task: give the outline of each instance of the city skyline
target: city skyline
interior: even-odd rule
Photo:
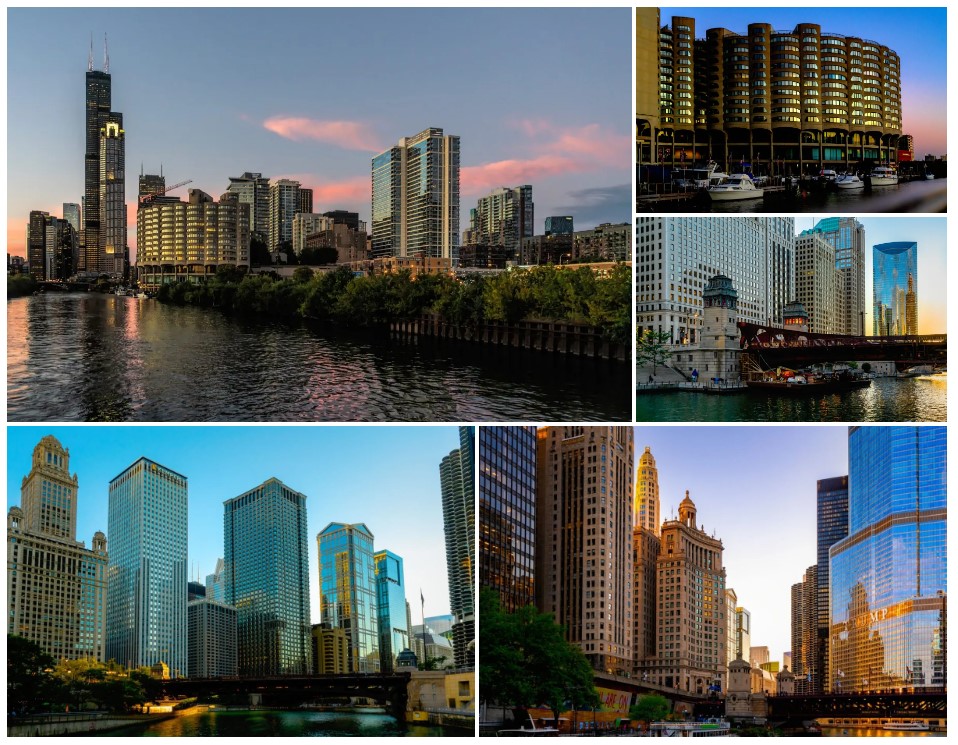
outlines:
[[[41,133],[22,116],[10,116],[8,177],[21,185],[8,196],[8,251],[23,255],[24,230],[30,209],[60,214],[63,202],[77,202],[82,192],[82,77],[89,52],[88,29],[109,34],[113,106],[125,113],[128,225],[135,225],[136,169],[165,174],[170,182],[193,179],[191,186],[215,195],[225,191],[230,177],[249,169],[274,179],[294,178],[315,191],[314,212],[350,208],[369,220],[371,159],[400,137],[436,126],[462,139],[462,204],[464,213],[492,188],[533,183],[540,215],[573,214],[580,228],[624,220],[631,200],[629,97],[631,44],[608,44],[609,29],[621,26],[627,9],[467,10],[137,10],[108,8],[88,10],[22,9],[9,12],[9,112],[25,111],[56,126]],[[421,34],[429,35],[435,57],[459,60],[459,64],[431,65],[430,88],[410,96],[409,80],[420,61],[401,40]],[[495,85],[486,67],[498,48],[524,73],[516,87]],[[136,85],[150,59],[163,59],[162,75],[151,75],[151,85]],[[303,91],[310,70],[319,77],[319,93],[313,101]],[[213,59],[230,59],[229,75],[206,71]],[[317,46],[309,31],[320,24],[325,43]],[[354,53],[357,37],[369,44],[361,56]],[[236,55],[236,49],[256,49],[255,55]],[[532,77],[532,70],[549,70],[541,80]],[[132,230],[127,239],[134,257],[135,237]],[[599,56],[588,52],[597,46],[609,51]],[[103,68],[97,49],[93,68]]]
[[[696,37],[704,38],[706,29],[725,28],[738,33],[746,32],[750,23],[769,23],[775,30],[792,29],[803,22],[820,24],[822,31],[869,39],[890,47],[899,55],[901,62],[902,134],[914,136],[916,160],[922,160],[926,154],[941,156],[946,154],[946,73],[941,61],[945,58],[946,38],[946,8],[904,8],[886,7],[869,9],[822,7],[785,8],[781,7],[659,7],[662,25],[670,22],[672,16],[687,16],[696,19]]]
[[[375,550],[388,549],[404,559],[407,593],[415,621],[420,587],[426,602],[426,615],[441,615],[449,612],[438,463],[459,443],[457,428],[429,426],[397,429],[389,427],[95,427],[11,427],[7,436],[9,505],[18,499],[21,479],[29,473],[31,452],[44,435],[54,435],[70,453],[70,471],[78,477],[77,537],[88,542],[95,531],[107,531],[107,493],[109,481],[143,456],[187,477],[189,488],[188,579],[203,582],[223,555],[223,502],[244,494],[274,476],[306,496],[310,611],[311,623],[320,623],[317,535],[329,522],[366,523],[375,537]],[[212,448],[223,454],[204,466]],[[370,468],[365,462],[373,452],[379,468]],[[222,469],[219,458],[226,458],[231,467]],[[434,536],[434,540],[422,541],[423,536]]]

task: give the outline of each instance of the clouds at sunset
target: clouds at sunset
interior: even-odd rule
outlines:
[[[313,119],[305,117],[273,116],[263,122],[264,128],[286,139],[298,142],[311,140],[335,145],[345,149],[374,152],[380,152],[383,148],[367,123],[355,121],[333,121]]]

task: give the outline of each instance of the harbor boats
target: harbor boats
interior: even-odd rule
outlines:
[[[731,201],[763,198],[763,189],[757,187],[747,174],[735,174],[730,176],[717,185],[709,186],[708,191],[709,197],[714,201]]]
[[[898,184],[898,173],[893,169],[886,166],[876,166],[869,175],[872,186],[886,186]]]
[[[865,184],[856,174],[842,174],[835,179],[834,184],[837,189],[846,190],[852,190],[863,189]]]
[[[730,725],[728,721],[711,719],[703,722],[672,722],[666,721],[654,722],[650,723],[650,736],[655,737],[730,737]]]
[[[918,720],[896,722],[892,721],[884,723],[882,727],[884,730],[901,731],[929,731],[929,724],[926,722]]]
[[[824,182],[832,182],[836,181],[837,177],[836,171],[829,169],[824,169],[820,171],[819,177],[819,181]]]
[[[792,374],[778,377],[769,377],[756,381],[746,381],[749,389],[779,394],[792,395],[827,394],[845,392],[852,390],[867,388],[871,385],[871,380],[844,374],[818,377],[814,375]]]

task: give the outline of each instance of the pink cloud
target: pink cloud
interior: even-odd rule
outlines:
[[[280,136],[294,141],[313,140],[330,143],[351,150],[378,152],[382,150],[375,135],[366,123],[349,121],[327,121],[298,117],[275,116],[267,119],[262,123],[264,128]]]
[[[584,164],[575,160],[554,155],[544,155],[536,158],[517,160],[506,160],[475,166],[463,166],[460,170],[460,189],[463,194],[476,194],[502,186],[510,186],[522,183],[533,183],[538,180],[565,173],[587,170]]]
[[[286,174],[274,177],[278,179],[287,179],[299,181],[302,186],[313,190],[313,210],[318,213],[331,210],[351,207],[360,211],[368,210],[371,200],[371,180],[369,176],[361,176],[335,181],[325,182],[319,181],[311,174]]]

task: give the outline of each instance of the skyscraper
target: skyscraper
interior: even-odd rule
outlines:
[[[224,540],[227,604],[237,608],[238,669],[241,676],[303,675],[310,673],[311,663],[306,496],[290,488],[276,478],[270,478],[262,484],[224,503]]]
[[[891,688],[912,690],[926,686],[945,686],[946,632],[946,427],[858,426],[849,429],[849,455],[848,536],[831,546],[829,576],[831,590],[830,609],[829,691],[866,692]]]
[[[480,586],[494,588],[499,594],[500,607],[509,612],[534,603],[536,460],[536,427],[483,426],[479,431],[479,579]]]
[[[642,527],[658,536],[661,519],[660,514],[660,505],[657,467],[653,456],[650,447],[646,446],[644,451],[639,459],[636,483],[634,508],[635,525]]]
[[[396,669],[396,659],[403,650],[409,647],[409,630],[407,624],[404,576],[402,558],[387,550],[381,550],[374,554],[378,619],[381,671],[392,672]]]
[[[111,112],[105,119],[100,135],[100,152],[99,156],[100,176],[99,208],[100,212],[98,264],[100,272],[122,277],[126,271],[127,253],[127,217],[125,201],[125,134],[121,113]]]
[[[46,260],[47,226],[50,216],[48,212],[35,210],[30,212],[27,230],[27,260],[29,264],[31,277],[41,281],[47,278],[46,273]]]
[[[188,670],[187,595],[188,484],[186,477],[148,459],[142,457],[110,481],[108,529],[111,543],[107,592],[107,628],[106,657],[128,667],[166,665],[172,677],[186,676]]]
[[[269,224],[268,247],[271,252],[292,249],[292,229],[294,215],[301,210],[301,187],[300,182],[287,179],[280,179],[269,186]]]
[[[536,528],[536,596],[538,609],[553,616],[566,630],[567,640],[579,646],[595,670],[628,675],[633,668],[633,623],[632,616],[633,562],[633,431],[632,427],[562,426],[542,428],[538,430]]]
[[[802,236],[817,232],[835,248],[835,262],[840,276],[839,283],[838,322],[834,333],[865,336],[864,314],[865,310],[865,233],[863,225],[853,217],[831,217],[818,221],[810,231],[803,231]]]
[[[189,652],[189,678],[211,678],[237,675],[237,612],[235,608],[209,598],[191,600],[187,605]]]
[[[818,585],[817,606],[818,629],[815,644],[814,654],[817,678],[813,680],[810,693],[824,693],[827,688],[826,678],[828,667],[830,594],[829,589],[829,548],[848,535],[848,475],[818,480],[817,485],[817,572],[816,576]]]
[[[69,453],[54,436],[42,437],[33,451],[31,471],[22,479],[20,507],[12,506],[8,513],[8,564],[7,569],[8,633],[30,639],[56,660],[89,658],[104,661],[105,602],[107,567],[106,537],[99,530],[93,535],[92,550],[76,540],[76,522],[79,480],[69,472]]]
[[[348,643],[349,671],[356,673],[380,672],[380,640],[377,604],[377,581],[374,554],[374,536],[365,524],[334,523],[327,525],[317,536],[320,578],[320,600],[322,623],[345,631]]]
[[[873,253],[873,335],[894,336],[917,333],[917,242],[902,241],[874,245]]]
[[[448,578],[450,597],[450,608],[454,617],[453,634],[456,667],[470,667],[474,666],[475,624],[474,566],[475,546],[475,431],[473,427],[459,427],[460,447],[442,459],[439,469]]]
[[[93,53],[92,39],[86,79],[85,114],[86,118],[85,129],[86,140],[85,153],[85,183],[83,203],[83,251],[79,269],[91,272],[99,272],[100,218],[100,180],[101,176],[100,157],[100,142],[101,132],[111,111],[111,101],[112,79],[109,73],[108,58],[104,54],[104,71],[93,70]]]
[[[517,257],[521,246],[522,239],[534,236],[534,204],[532,200],[532,185],[523,185],[512,188],[504,187],[493,190],[490,194],[479,199],[476,209],[470,212],[470,229],[472,242],[484,245],[498,245],[503,247],[510,256]]]
[[[809,331],[815,333],[839,333],[838,329],[845,327],[840,320],[842,287],[840,290],[841,275],[836,265],[835,248],[820,232],[809,230],[801,233],[795,240],[796,280],[796,293],[794,299],[801,303],[809,315]]]
[[[217,562],[213,573],[206,576],[206,594],[207,598],[223,603],[226,603],[225,573],[225,563],[223,558],[219,558]]]
[[[458,136],[444,135],[443,129],[429,128],[414,136],[401,138],[397,145],[372,158],[372,257],[399,256],[441,257],[454,260],[458,259],[460,202],[459,195],[460,143]]]
[[[264,241],[268,239],[270,214],[269,209],[269,192],[270,186],[268,177],[263,177],[261,173],[244,172],[241,177],[229,177],[230,183],[227,191],[237,195],[240,202],[249,205],[250,225],[250,230]]]
[[[791,627],[791,636],[793,671],[796,677],[795,684],[797,693],[812,693],[821,688],[821,672],[818,667],[818,630],[820,623],[818,612],[818,599],[820,588],[816,564],[806,568],[802,581],[792,586]]]

